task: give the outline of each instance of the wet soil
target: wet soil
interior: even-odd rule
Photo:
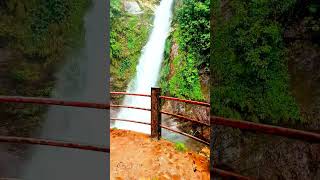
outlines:
[[[174,144],[168,141],[162,139],[158,141],[151,139],[149,135],[147,135],[126,130],[110,129],[110,168],[111,180],[142,179],[154,179],[159,180],[174,179],[178,180],[182,179],[189,180],[210,180],[209,163],[209,159],[206,157],[197,153],[189,151],[184,151],[186,152],[176,150]]]

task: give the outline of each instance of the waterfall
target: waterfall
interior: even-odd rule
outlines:
[[[131,82],[127,91],[130,93],[151,94],[151,87],[156,86],[158,80],[164,52],[166,38],[167,38],[169,34],[171,21],[173,0],[162,0],[158,6],[155,11],[155,18],[153,24],[153,28],[147,43],[143,49],[139,61],[137,68],[137,73],[135,78]],[[151,116],[149,111],[138,110],[134,109],[121,109],[117,117],[117,118],[122,119],[126,119],[139,121],[144,122],[150,122],[150,118]],[[131,96],[125,96],[123,104],[130,106],[135,106],[145,108],[150,108],[151,104],[151,101],[149,97]],[[148,134],[150,134],[150,126],[141,124],[117,121],[115,124],[115,127],[122,129],[132,130]]]
[[[84,18],[85,38],[85,42],[84,47],[69,55],[63,68],[57,74],[57,81],[55,85],[53,96],[55,98],[76,101],[83,101],[104,103],[108,103],[106,84],[108,84],[106,63],[106,46],[105,31],[107,24],[105,21],[105,16],[107,5],[103,0],[92,0],[92,5]],[[107,179],[109,176],[108,169],[109,155],[105,153],[57,147],[38,146],[34,145],[31,154],[23,168],[21,174],[21,179],[28,180],[53,180],[66,179],[70,180]],[[74,142],[95,145],[109,145],[109,139],[106,135],[106,130],[108,128],[108,112],[104,110],[69,107],[54,106],[50,106],[48,110],[47,117],[41,128],[40,138]]]

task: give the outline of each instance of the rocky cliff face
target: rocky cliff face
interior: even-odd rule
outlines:
[[[219,126],[213,128],[214,135],[212,139],[214,150],[211,154],[216,166],[224,169],[233,171],[243,175],[254,177],[261,179],[318,179],[320,176],[320,170],[319,166],[320,158],[319,154],[320,150],[320,145],[285,138],[281,137],[247,132],[242,132],[236,129],[228,128]]]

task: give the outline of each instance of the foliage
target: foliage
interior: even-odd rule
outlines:
[[[204,98],[200,82],[199,69],[210,66],[209,65],[210,32],[209,26],[210,10],[210,1],[208,0],[203,1],[185,0],[181,0],[176,2],[176,10],[174,13],[174,19],[173,24],[174,30],[173,35],[169,37],[169,41],[166,45],[165,58],[162,68],[160,82],[160,86],[163,90],[164,94],[168,93],[172,96],[188,99],[199,100],[204,100]],[[172,45],[177,45],[178,49],[177,54],[170,55],[170,49]]]
[[[207,66],[209,65],[210,49],[210,0],[182,0],[180,5],[177,10],[176,15],[176,20],[178,25],[179,37],[179,44],[182,50],[192,54],[196,58],[197,66],[204,64]]]
[[[282,1],[276,4],[273,0],[246,1],[236,0],[230,1],[230,8],[233,16],[224,14],[219,8],[220,7],[219,0],[215,0],[213,3],[214,20],[212,36],[211,66],[212,80],[213,82],[211,90],[212,113],[216,115],[241,119],[273,123],[290,120],[299,120],[299,110],[293,98],[290,94],[288,88],[288,78],[287,65],[284,56],[284,50],[281,24],[275,19],[287,11],[294,5],[295,1],[291,0]],[[226,16],[229,16],[226,21]]]
[[[179,151],[185,152],[187,149],[184,143],[180,142],[176,142],[175,145],[175,149]]]
[[[197,68],[195,68],[195,62],[194,57],[190,54],[186,55],[184,52],[180,51],[178,56],[174,57],[173,64],[175,68],[175,73],[172,77],[169,82],[169,88],[170,94],[176,97],[181,98],[189,98],[195,100],[203,100],[203,96],[202,95],[198,72]]]
[[[113,19],[120,16],[121,12],[121,1],[119,0],[111,0],[110,3],[110,18]]]
[[[51,77],[47,74],[53,73],[54,66],[59,63],[70,50],[81,45],[83,38],[83,16],[89,4],[89,0],[70,0],[66,1],[62,0],[53,0],[49,1],[43,0],[32,0],[28,1],[10,0],[5,0],[0,3],[0,38],[2,41],[7,43],[6,47],[11,49],[10,50],[15,51],[18,56],[10,62],[10,77],[13,82],[20,83],[38,82],[44,78]]]
[[[32,66],[25,63],[18,65],[12,68],[9,70],[11,78],[18,83],[29,82],[34,82],[40,79],[40,72],[39,68],[35,65]]]
[[[82,42],[80,37],[83,37],[83,32],[81,27],[83,23],[82,19],[85,11],[88,6],[89,0],[71,0],[67,1],[61,0],[53,0],[49,1],[41,0],[23,1],[13,0],[11,1],[6,1],[2,17],[0,20],[5,27],[0,30],[0,36],[4,36],[11,39],[11,47],[20,51],[29,56],[34,56],[47,58],[48,57],[63,54],[68,50],[81,43]]]

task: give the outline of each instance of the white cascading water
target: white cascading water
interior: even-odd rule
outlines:
[[[167,38],[169,34],[171,21],[173,0],[161,0],[160,4],[155,11],[155,18],[153,24],[153,28],[147,43],[143,49],[137,68],[137,73],[135,78],[131,82],[127,92],[132,93],[147,94],[151,94],[151,87],[155,87],[158,80],[164,52],[166,38]],[[122,119],[126,119],[139,121],[144,122],[150,122],[151,115],[150,111],[131,109],[121,109],[118,114],[117,118]],[[123,104],[127,106],[133,106],[145,108],[150,108],[151,104],[151,101],[149,97],[133,96],[125,96]],[[148,134],[150,134],[151,129],[148,125],[126,122],[120,121],[116,121],[115,128],[131,130]]]

